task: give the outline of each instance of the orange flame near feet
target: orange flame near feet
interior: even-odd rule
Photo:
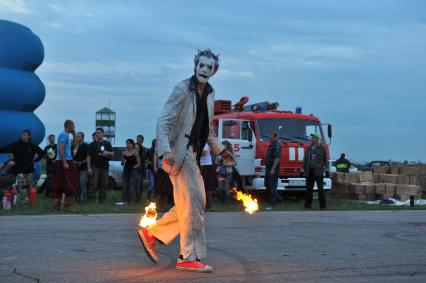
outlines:
[[[147,227],[151,227],[155,225],[157,221],[156,219],[157,215],[156,208],[156,204],[152,202],[147,206],[145,208],[145,213],[142,217],[140,221],[139,226],[144,228]]]
[[[234,188],[229,191],[236,193],[236,198],[238,201],[242,201],[243,204],[245,208],[245,211],[249,213],[249,214],[253,214],[254,212],[258,211],[259,207],[258,204],[257,199],[254,199],[248,194],[243,193],[239,191],[235,188]]]

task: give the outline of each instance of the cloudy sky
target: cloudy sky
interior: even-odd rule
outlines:
[[[316,114],[324,122],[332,123],[334,132],[331,150],[334,159],[343,151],[352,159],[363,160],[382,159],[426,161],[426,0],[362,1],[321,0],[315,1],[250,1],[246,0],[182,1],[82,1],[0,0],[0,18],[15,21],[27,26],[42,39],[45,49],[45,61],[36,72],[46,85],[47,93],[45,101],[36,112],[45,125],[48,133],[59,133],[66,118],[74,119],[79,130],[91,133],[94,128],[95,112],[109,103],[117,113],[117,143],[122,144],[126,138],[142,132],[148,141],[154,137],[156,120],[164,102],[177,82],[191,75],[193,71],[192,60],[196,50],[208,47],[221,54],[221,68],[211,82],[215,88],[217,98],[236,100],[245,95],[250,97],[251,101],[278,101],[283,109],[293,110],[300,105],[304,112]]]

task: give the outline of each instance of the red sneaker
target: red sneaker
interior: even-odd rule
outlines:
[[[195,261],[184,261],[178,260],[178,261],[176,264],[176,269],[179,270],[193,271],[195,272],[208,273],[213,271],[213,269],[211,266],[204,264],[199,261],[193,260]]]
[[[142,228],[138,230],[138,234],[141,241],[148,256],[154,263],[158,263],[158,259],[155,245],[156,239],[148,230],[147,228]]]

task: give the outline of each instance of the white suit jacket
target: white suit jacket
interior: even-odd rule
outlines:
[[[167,153],[172,153],[174,162],[171,168],[164,168],[165,171],[172,175],[178,174],[186,156],[188,142],[195,119],[197,110],[196,87],[191,84],[190,78],[180,82],[175,88],[165,104],[157,123],[157,146],[158,156],[162,156]],[[209,123],[209,134],[207,142],[213,154],[218,155],[224,150],[223,146],[219,144],[213,129],[214,100],[214,91],[213,87],[211,92],[207,98],[207,104]]]

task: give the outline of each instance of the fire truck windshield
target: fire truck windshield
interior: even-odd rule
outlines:
[[[310,134],[316,132],[322,136],[321,125],[316,121],[298,119],[278,118],[269,118],[265,119],[257,119],[257,127],[260,141],[268,141],[270,136],[271,132],[277,132],[279,137],[280,141],[285,142],[305,142],[310,140]]]

